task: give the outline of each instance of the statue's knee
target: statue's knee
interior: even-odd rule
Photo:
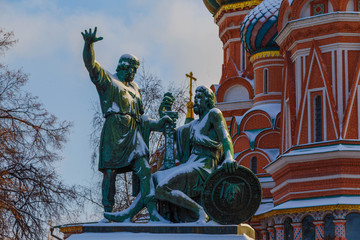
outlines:
[[[146,172],[144,171],[138,174],[138,175],[140,182],[145,182],[143,181],[147,182],[151,180],[151,174],[150,170],[148,174],[147,170]]]
[[[156,199],[154,195],[150,194],[144,198],[144,204],[147,205],[150,201],[151,203],[156,202]]]
[[[149,167],[145,167],[141,170],[143,171],[143,175],[147,177],[148,178],[152,177],[151,176],[151,171]]]
[[[171,189],[170,189],[165,185],[161,186],[160,186],[155,189],[155,196],[156,196],[160,198],[167,195],[171,192]]]
[[[161,187],[157,187],[155,190],[155,196],[161,195],[163,193],[164,189]]]
[[[146,159],[142,158],[138,160],[137,159],[137,164],[135,164],[135,172],[138,177],[139,177],[140,181],[146,181],[150,180],[151,176],[151,171],[149,166],[146,161]]]

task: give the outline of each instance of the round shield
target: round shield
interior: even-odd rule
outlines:
[[[258,179],[252,171],[247,168],[239,165],[234,173],[226,173],[224,168],[220,168],[213,172],[206,181],[201,197],[202,204],[206,212],[211,219],[221,224],[239,224],[248,220],[255,214],[261,202],[262,196],[262,191],[260,183]]]

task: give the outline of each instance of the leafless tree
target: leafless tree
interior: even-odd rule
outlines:
[[[0,64],[0,239],[41,239],[49,229],[45,229],[48,219],[53,218],[66,211],[66,201],[75,199],[75,190],[64,185],[58,177],[52,164],[60,159],[59,155],[62,147],[65,142],[71,123],[64,121],[60,121],[46,110],[37,98],[22,90],[29,77],[20,70],[10,70],[7,66]],[[3,53],[15,43],[12,32],[6,32],[0,29],[0,52]]]
[[[2,29],[0,27],[0,53],[3,53],[11,47],[18,41],[14,39],[13,40],[14,35],[13,32],[6,32]]]
[[[157,75],[153,73],[147,68],[143,62],[137,74],[137,78],[136,80],[139,86],[141,93],[145,114],[151,118],[155,119],[159,118],[158,113],[158,109],[163,98],[164,93],[167,92],[171,92],[175,99],[172,109],[174,111],[178,111],[180,119],[179,121],[183,120],[182,118],[185,114],[187,98],[185,97],[186,93],[186,89],[182,86],[172,83],[171,81],[166,91],[165,90],[161,79]],[[163,143],[162,134],[157,132],[152,132],[150,136],[150,155],[152,156],[158,149]]]

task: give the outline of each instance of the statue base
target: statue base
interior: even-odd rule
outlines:
[[[64,239],[71,240],[93,240],[97,239],[102,240],[125,239],[132,239],[130,240],[143,239],[172,240],[183,239],[184,235],[182,234],[186,234],[187,239],[205,239],[207,240],[218,239],[231,240],[229,239],[246,240],[255,239],[255,231],[249,224],[231,225],[221,225],[214,223],[205,223],[201,224],[193,223],[171,224],[165,223],[154,223],[88,223],[63,225],[58,227],[64,235]]]

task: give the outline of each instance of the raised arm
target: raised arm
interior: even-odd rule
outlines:
[[[86,29],[85,31],[81,33],[83,37],[84,41],[83,58],[84,63],[92,79],[97,79],[98,75],[98,73],[95,62],[95,55],[93,47],[93,43],[99,41],[103,39],[102,37],[96,37],[97,28],[96,26],[93,33],[91,27],[88,32]]]

